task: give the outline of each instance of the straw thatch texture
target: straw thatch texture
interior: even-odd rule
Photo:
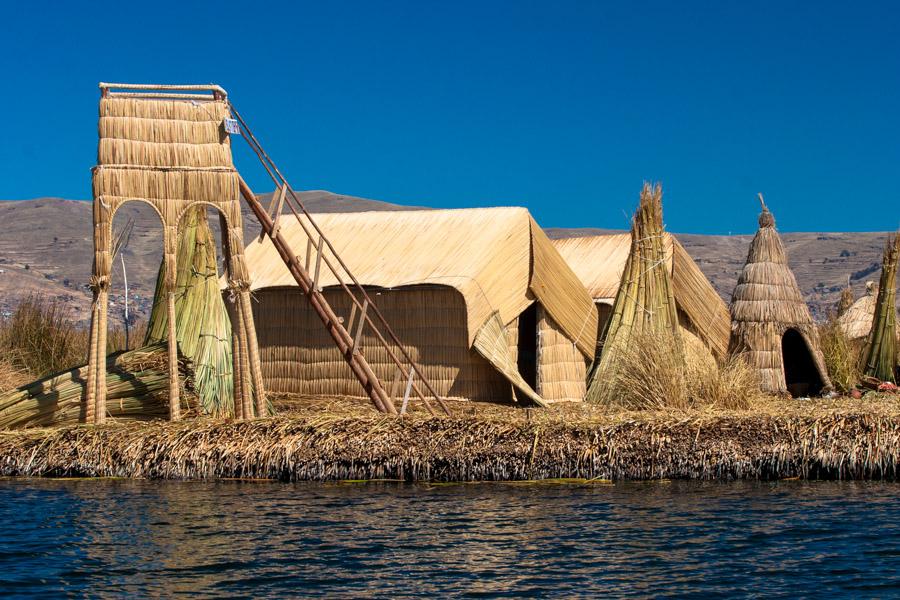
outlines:
[[[546,406],[545,402],[523,377],[519,370],[518,359],[518,348],[513,346],[507,332],[507,328],[503,326],[498,313],[494,313],[480,329],[476,335],[473,345],[473,349],[490,363],[512,386],[512,393],[516,400],[535,403],[539,406]],[[517,325],[517,335],[520,330]]]
[[[732,297],[731,313],[732,323],[730,350],[731,354],[744,356],[759,374],[762,390],[774,393],[787,392],[786,363],[806,361],[806,356],[783,356],[782,347],[785,336],[790,330],[799,334],[824,390],[831,388],[818,340],[818,334],[790,267],[780,238],[776,230],[774,218],[763,203],[763,211],[759,218],[760,228],[751,242],[746,263],[740,275]]]
[[[716,357],[723,358],[727,352],[730,329],[730,317],[727,306],[697,265],[675,237],[666,232],[664,236],[668,269],[670,274],[680,321],[683,327],[692,329],[704,342]],[[598,305],[600,325],[601,330],[611,314],[611,306],[617,294],[631,246],[631,234],[605,235],[577,237],[553,240],[554,246],[570,267],[578,276]]]
[[[170,361],[170,419],[180,418],[179,387],[175,376],[178,334],[198,361],[206,410],[214,415],[231,413],[227,354],[227,320],[217,298],[208,297],[215,289],[215,256],[209,234],[202,253],[179,245],[178,224],[186,214],[204,214],[207,205],[217,209],[222,217],[223,242],[228,249],[226,259],[229,283],[245,304],[249,279],[243,252],[243,234],[240,207],[240,179],[233,166],[229,139],[222,121],[231,115],[227,102],[219,98],[163,99],[107,96],[105,91],[99,106],[99,136],[97,165],[93,170],[94,263],[92,281],[94,300],[92,311],[91,341],[85,415],[87,422],[103,422],[106,397],[105,369],[101,368],[105,346],[108,294],[111,266],[112,221],[119,207],[130,200],[149,203],[161,218],[164,254],[156,300],[165,298],[165,312],[158,301],[154,321],[164,327],[151,332],[151,340],[168,338]],[[265,405],[254,338],[248,340],[249,368],[254,380],[259,415]],[[204,294],[184,293],[175,299],[178,276],[192,290],[204,290],[206,298],[197,309],[204,318],[185,316]],[[180,254],[189,268],[196,267],[196,273],[178,270]],[[254,331],[247,315],[238,331]],[[182,320],[183,330],[178,332],[178,320]],[[185,277],[196,281],[188,285]]]
[[[592,301],[577,278],[558,257],[549,241],[524,208],[489,208],[483,209],[318,214],[312,215],[360,283],[385,289],[424,284],[448,286],[457,289],[465,300],[468,344],[472,344],[480,328],[497,312],[502,323],[508,324],[537,299],[586,357],[593,357],[597,316]],[[247,255],[254,268],[253,288],[292,287],[296,284],[267,237],[248,246]],[[290,220],[283,222],[281,233],[305,262],[307,252],[307,237],[297,222]],[[333,286],[338,282],[323,265],[319,287]],[[315,250],[313,246],[309,263],[315,264]]]
[[[100,100],[99,135],[97,165],[93,171],[94,219],[98,223],[95,271],[102,275],[110,271],[111,220],[121,204],[133,200],[145,201],[157,211],[164,226],[164,239],[174,235],[178,220],[190,205],[198,202],[210,204],[222,212],[228,222],[229,234],[242,240],[239,177],[233,166],[229,137],[224,131],[222,122],[230,114],[226,101],[155,100],[106,96]],[[175,243],[173,239],[166,247],[166,254],[173,254]]]
[[[586,391],[587,368],[590,363],[564,334],[549,315],[540,307],[538,311],[537,378],[537,392],[546,402],[567,401],[580,401],[584,399]]]
[[[453,288],[441,286],[413,286],[389,290],[370,289],[370,294],[411,356],[442,397],[463,398],[501,402],[511,402],[510,384],[481,355],[469,349],[466,327],[466,307],[463,297]],[[308,306],[306,297],[296,288],[273,288],[256,291],[253,306],[265,383],[270,391],[308,395],[362,397],[364,392],[317,316]],[[406,381],[397,382],[397,368],[368,326],[363,331],[360,346],[367,360],[393,399],[402,398]],[[356,334],[356,324],[347,323],[352,309],[349,296],[339,289],[329,288],[322,293],[337,315],[343,315],[352,335]],[[503,350],[508,355],[509,345],[503,337]]]
[[[874,308],[874,317],[871,331],[867,339],[864,374],[885,381],[896,382],[897,357],[896,292],[896,280],[898,265],[900,261],[900,235],[893,235],[888,237],[883,255],[882,270]]]
[[[592,372],[586,398],[597,403],[604,397],[604,388],[615,371],[618,358],[634,343],[641,344],[640,340],[649,334],[658,335],[671,344],[672,348],[656,348],[655,351],[680,356],[682,351],[678,314],[671,277],[666,261],[670,260],[665,243],[662,213],[662,190],[658,184],[653,188],[646,182],[641,192],[639,205],[632,219],[631,245],[611,315],[603,334],[603,348]]]
[[[854,303],[854,297],[852,289],[849,284],[849,277],[848,279],[848,286],[842,289],[840,297],[836,307],[836,313],[838,317],[842,316],[851,308]]]
[[[231,347],[231,325],[218,282],[216,242],[208,222],[206,206],[201,205],[190,209],[179,224],[175,294],[176,329],[179,349],[193,364],[195,385],[204,413],[216,416],[233,415],[233,383]],[[145,345],[163,342],[168,336],[168,314],[166,302],[166,265],[164,261],[160,265],[152,310],[148,324]]]
[[[707,480],[807,478],[814,479],[900,479],[900,419],[870,410],[846,414],[822,411],[814,415],[729,414],[687,417],[666,415],[656,419],[630,419],[611,422],[558,420],[531,422],[507,419],[392,417],[374,415],[345,417],[316,414],[240,422],[212,421],[181,423],[132,424],[93,428],[75,427],[0,433],[0,476],[67,476],[190,479],[231,478],[322,481],[391,479],[405,481],[488,481],[578,478],[570,483],[601,484],[620,479],[696,479]]]

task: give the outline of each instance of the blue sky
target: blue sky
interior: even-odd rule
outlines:
[[[895,183],[900,163],[900,10],[897,3],[837,2],[418,2],[172,3],[6,3],[0,59],[5,138],[0,147],[0,199],[44,197],[90,198],[90,169],[96,157],[97,81],[216,82],[222,85],[296,189],[321,189],[401,203],[446,207],[525,205],[544,226],[625,227],[643,180],[662,181],[667,227],[676,232],[720,233],[753,231],[758,210],[754,194],[762,190],[784,231],[886,230],[900,226],[900,201]],[[271,187],[249,155],[237,153],[238,168],[259,192]]]

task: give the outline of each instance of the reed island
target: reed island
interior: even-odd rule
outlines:
[[[20,304],[0,325],[0,476],[439,481],[545,481],[598,484],[624,479],[777,479],[790,478],[897,479],[900,448],[896,282],[900,238],[886,233],[881,276],[859,299],[849,287],[825,322],[814,322],[793,273],[772,212],[761,195],[757,229],[728,305],[678,240],[663,226],[662,187],[645,183],[627,233],[550,238],[524,207],[368,212],[309,212],[221,86],[100,84],[98,163],[93,170],[93,253],[91,321],[88,330],[71,323],[60,304],[36,296]],[[109,306],[117,258],[131,226],[114,227],[117,209],[130,202],[148,203],[161,221],[163,251],[150,318],[143,325],[110,323]],[[245,141],[272,180],[275,193],[259,196],[252,191],[233,164],[231,142]]]

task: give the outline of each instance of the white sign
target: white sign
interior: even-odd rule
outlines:
[[[224,118],[224,127],[226,132],[230,134],[240,134],[241,132],[240,127],[237,120],[229,118]]]

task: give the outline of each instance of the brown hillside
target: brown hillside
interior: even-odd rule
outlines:
[[[0,202],[0,219],[6,224],[0,235],[0,312],[9,312],[23,296],[33,293],[59,298],[69,304],[77,321],[86,323],[89,315],[90,293],[86,288],[91,266],[91,206],[89,202],[47,198],[33,200]],[[857,296],[863,293],[865,281],[878,279],[885,233],[783,233],[790,262],[815,318],[821,319],[837,301],[840,290],[850,274]],[[115,218],[119,228],[131,217],[135,217],[135,229],[125,255],[132,300],[131,307],[144,315],[148,313],[161,251],[161,236],[155,214],[147,207],[137,203],[126,205]],[[728,301],[745,258],[751,236],[718,236],[683,234],[677,236],[725,300]],[[417,208],[321,191],[301,192],[302,201],[312,212],[347,212],[365,210],[408,210]],[[120,318],[122,304],[121,265],[116,261],[110,317]],[[611,230],[550,228],[547,233],[553,238],[607,232]],[[245,239],[251,239],[260,232],[249,210],[245,210]],[[262,196],[263,204],[268,207],[269,193]]]

